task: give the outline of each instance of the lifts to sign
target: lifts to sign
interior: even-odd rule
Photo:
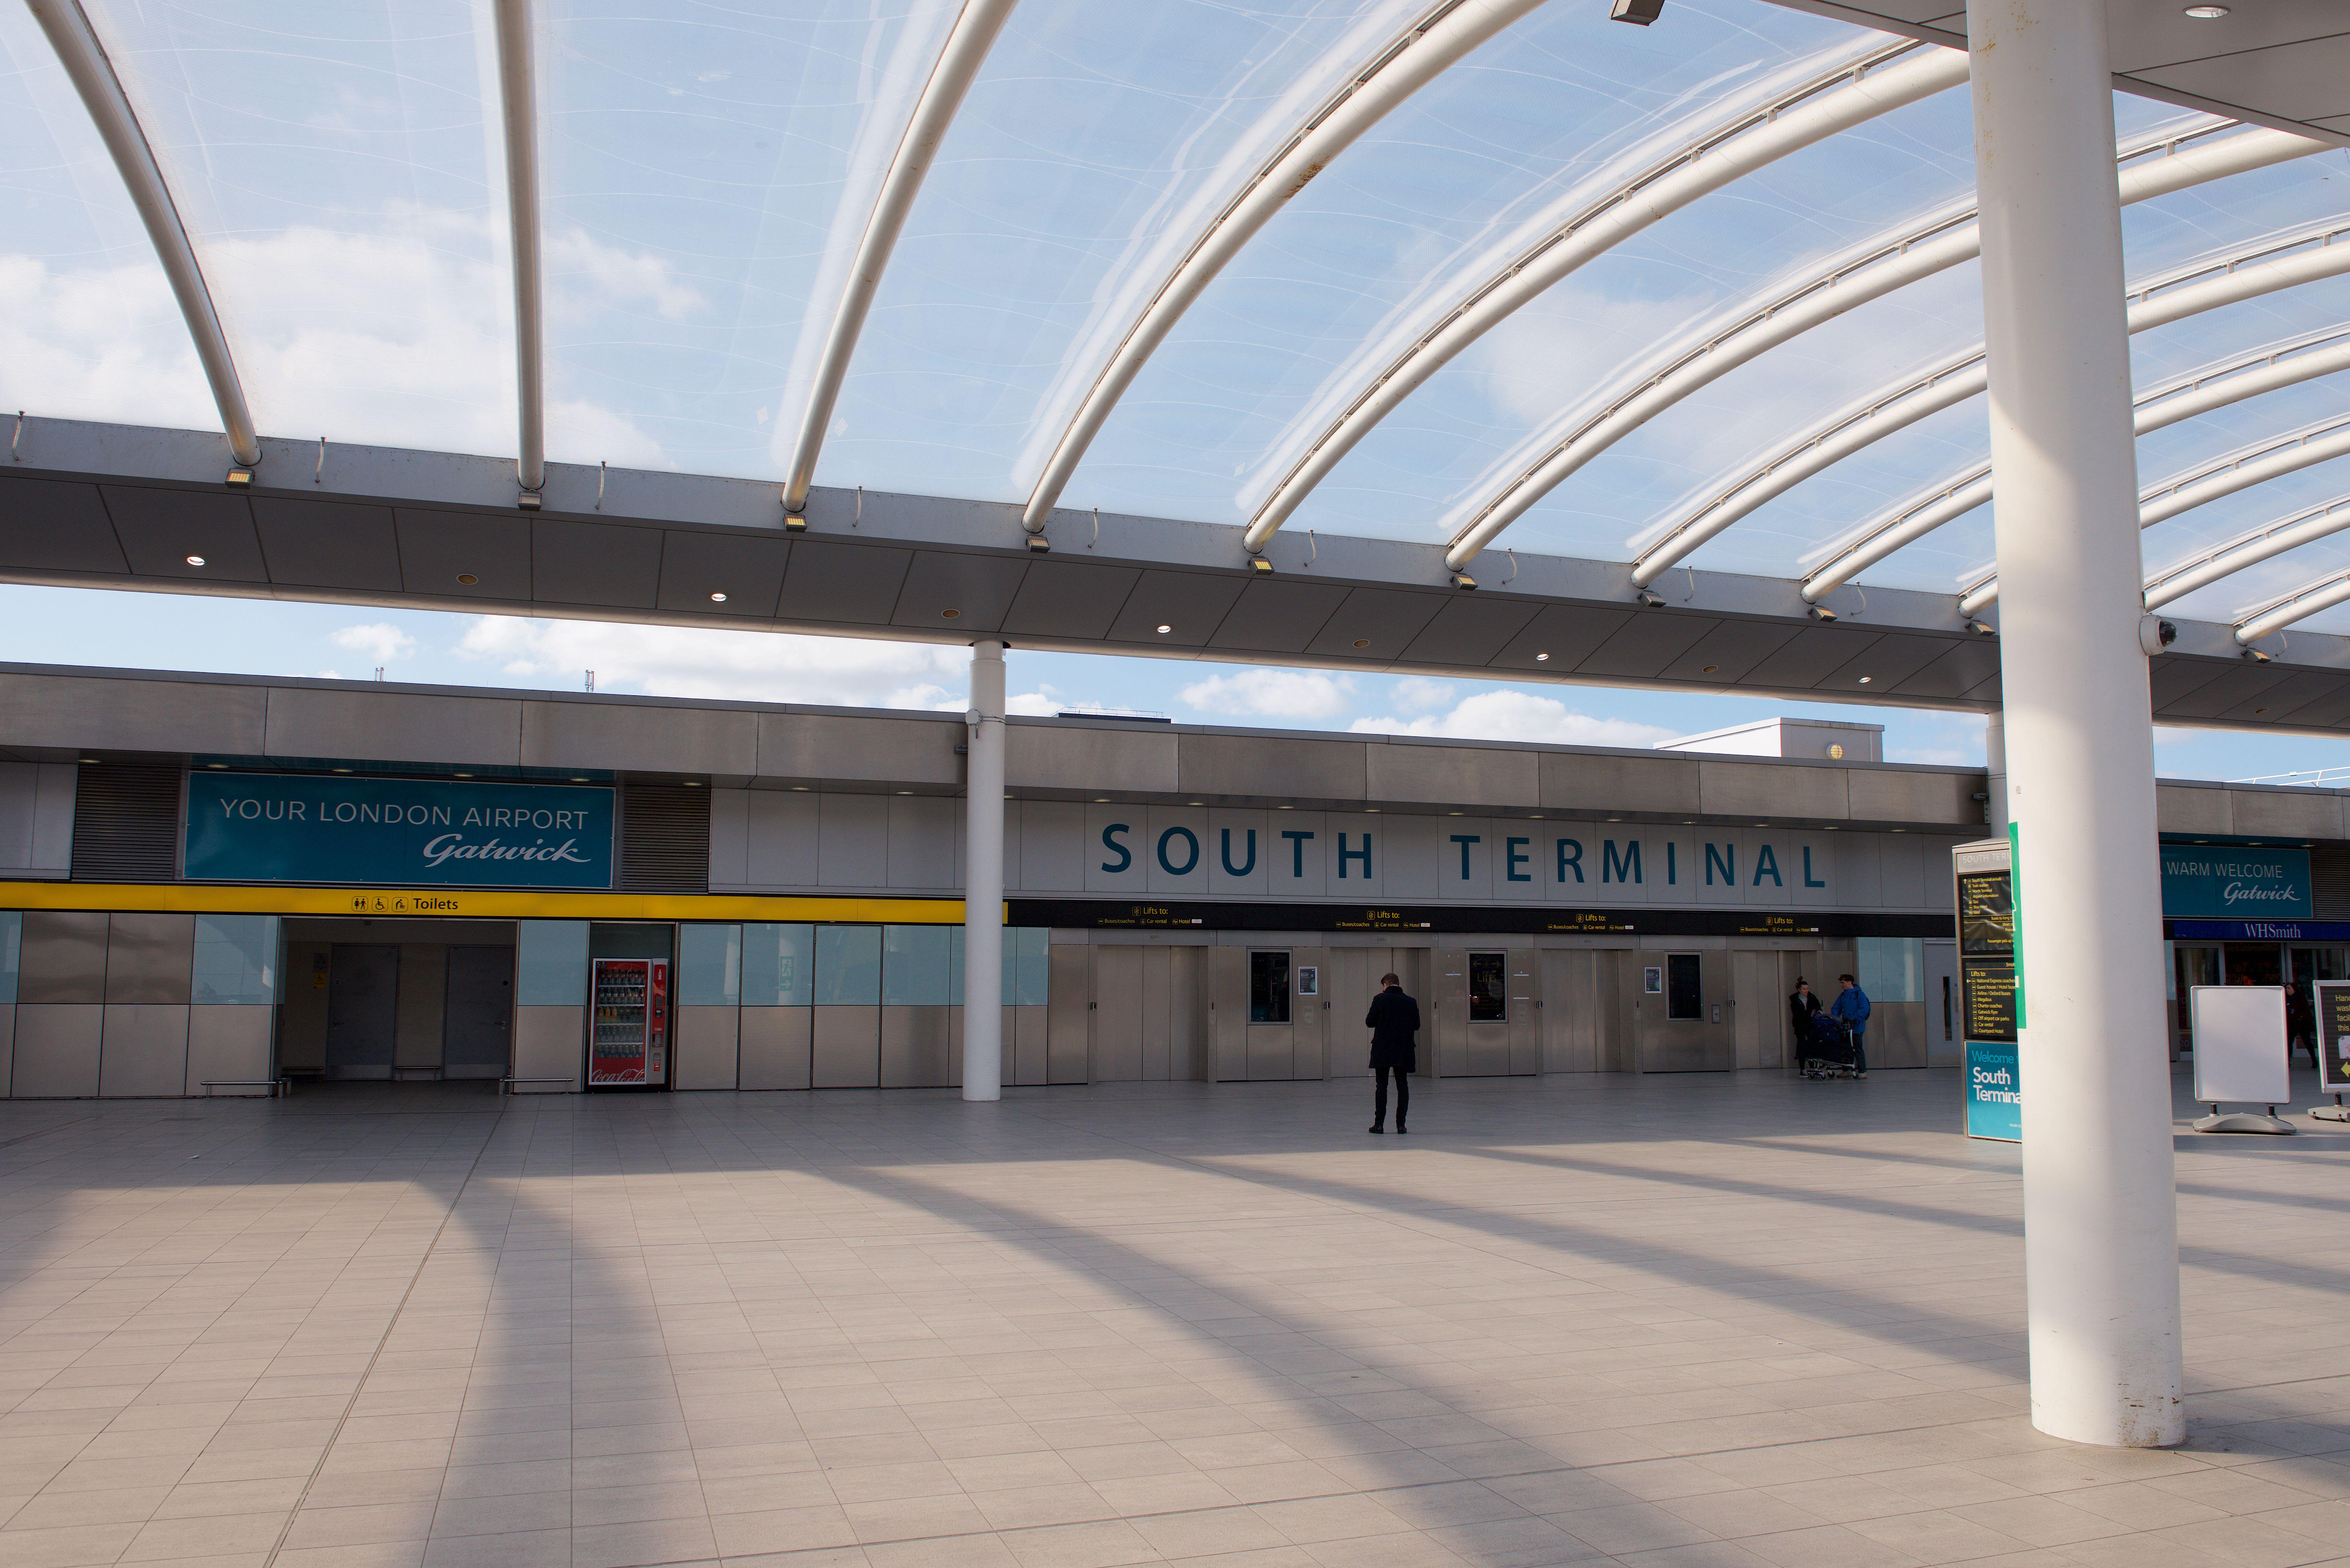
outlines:
[[[190,775],[184,869],[189,879],[317,883],[383,883],[447,887],[601,888],[610,887],[614,814],[609,788],[452,781],[418,781],[200,772]]]

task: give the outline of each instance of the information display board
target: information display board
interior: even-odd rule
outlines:
[[[2290,1095],[2290,1061],[2287,1042],[2286,992],[2282,986],[2236,986],[2190,987],[2190,1003],[2194,1044],[2194,1098],[2205,1104],[2256,1104],[2272,1106],[2284,1102]]]
[[[2021,1141],[2020,1055],[2016,1044],[1970,1040],[1965,1045],[1965,1069],[1967,1084],[1966,1130],[1969,1136],[2007,1141]]]
[[[2350,984],[2320,982],[2317,986],[2318,1052],[2321,1093],[2338,1095],[2350,1094]]]
[[[2016,913],[2012,874],[2012,842],[1987,840],[1953,847],[1954,899],[1958,915],[1960,1002],[1965,1095],[1962,1125],[1968,1136],[2003,1141],[2022,1140],[2021,1053],[2022,989],[2017,970]]]

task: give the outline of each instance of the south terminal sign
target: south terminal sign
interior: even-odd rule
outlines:
[[[196,773],[190,775],[182,874],[187,879],[252,882],[394,884],[412,888],[606,888],[611,886],[615,818],[612,790],[597,786],[321,777],[314,775]]]

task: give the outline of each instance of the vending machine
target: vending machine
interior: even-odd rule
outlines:
[[[664,961],[641,959],[599,959],[593,961],[592,1025],[588,1082],[590,1085],[660,1085],[666,1081],[669,965]]]

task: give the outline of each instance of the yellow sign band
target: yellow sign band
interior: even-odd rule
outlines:
[[[336,888],[0,881],[0,909],[267,914],[298,916],[694,921],[829,922],[959,925],[966,919],[961,899],[485,890],[399,888]]]

